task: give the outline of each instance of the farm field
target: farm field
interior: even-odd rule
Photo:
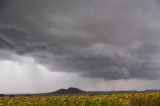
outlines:
[[[21,97],[8,97],[0,98],[0,106],[160,106],[160,93],[132,93],[130,94],[112,94],[104,95],[86,96],[39,96]]]

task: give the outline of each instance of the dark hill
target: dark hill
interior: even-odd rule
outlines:
[[[85,91],[83,91],[77,88],[69,87],[71,88],[65,89],[61,89],[54,92],[56,94],[78,94],[85,93]]]

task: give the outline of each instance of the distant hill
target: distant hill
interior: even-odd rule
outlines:
[[[14,97],[19,96],[49,96],[47,95],[51,96],[64,95],[87,95],[91,96],[98,95],[113,94],[117,94],[128,93],[143,93],[156,92],[160,92],[160,90],[150,90],[138,91],[134,90],[124,91],[84,91],[77,88],[71,87],[67,89],[60,89],[56,91],[52,92],[45,93],[29,94],[0,94],[0,97],[12,97],[16,96]]]
[[[57,94],[81,94],[86,92],[84,91],[83,91],[77,88],[71,87],[67,89],[61,89],[54,92],[52,93]]]
[[[53,95],[60,95],[58,94],[62,95],[65,94],[63,95],[68,94],[72,94],[70,95],[74,94],[72,95],[77,94],[80,95],[78,94],[85,95],[95,95],[108,94],[112,94],[127,93],[136,93],[151,92],[160,92],[160,90],[150,90],[138,91],[134,90],[126,91],[84,91],[77,88],[71,87],[67,89],[60,89],[56,91],[48,93],[43,94],[46,95],[44,94]]]

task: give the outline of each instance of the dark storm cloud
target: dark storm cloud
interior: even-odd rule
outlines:
[[[0,43],[1,49],[12,51],[20,54],[25,54],[27,50],[28,54],[30,52],[34,52],[36,50],[45,50],[46,48],[43,44],[39,43],[34,43],[38,40],[36,39],[33,37],[32,37],[31,33],[26,31],[26,30],[16,27],[3,27],[1,28],[0,29]]]
[[[160,72],[160,67],[158,59],[160,59],[159,53],[160,53],[159,48],[160,18],[158,10],[156,6],[156,1],[142,0],[104,0],[54,0],[6,0],[3,4],[3,8],[0,9],[0,49],[7,50],[22,55],[28,55],[34,57],[36,61],[44,64],[54,71],[55,68],[60,71],[77,73],[82,76],[91,77],[102,78],[106,80],[125,79],[135,78],[142,79],[155,79],[159,78]]]

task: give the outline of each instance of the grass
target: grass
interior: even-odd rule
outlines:
[[[40,96],[22,97],[12,97],[0,98],[0,106],[160,106],[160,93],[135,93],[133,94],[118,94],[104,95],[86,96]]]

